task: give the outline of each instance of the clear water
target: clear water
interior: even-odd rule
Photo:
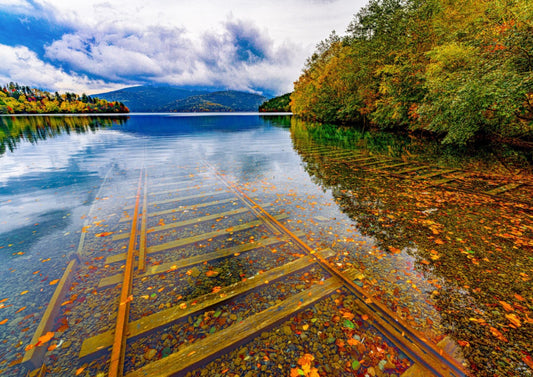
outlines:
[[[528,371],[522,359],[532,340],[524,329],[531,297],[531,218],[526,209],[475,195],[447,191],[410,181],[403,181],[329,159],[333,156],[356,152],[316,143],[303,125],[287,117],[250,115],[165,115],[114,117],[7,117],[0,120],[0,375],[23,376],[36,366],[21,362],[27,350],[36,345],[33,338],[70,260],[79,261],[45,332],[54,333],[39,347],[48,349],[41,359],[54,375],[106,375],[109,356],[105,351],[81,360],[77,357],[84,339],[114,328],[120,287],[95,289],[101,280],[122,273],[124,262],[110,263],[107,258],[126,252],[137,190],[141,179],[140,211],[146,180],[150,211],[161,214],[148,217],[146,238],[149,247],[223,228],[228,234],[148,256],[148,269],[200,254],[251,243],[271,235],[264,225],[235,232],[231,229],[258,218],[236,201],[224,181],[229,182],[266,209],[314,249],[331,248],[330,262],[343,271],[358,269],[355,283],[369,292],[399,318],[435,344],[446,338],[462,342],[466,358],[476,373],[492,373],[497,370]],[[230,284],[253,277],[300,256],[290,244],[218,260],[160,275],[134,280],[131,321],[167,308],[181,305]],[[227,324],[217,320],[202,332],[202,321],[193,316],[183,322],[128,342],[124,367],[126,374],[181,348],[181,344],[170,344],[170,335],[184,331],[190,342],[226,328]],[[336,298],[320,301],[324,308],[311,307],[309,314],[310,336],[298,339],[311,354],[320,342],[314,363],[321,375],[366,373],[381,361],[370,358],[357,369],[352,363],[355,356],[329,337],[313,341],[312,325],[321,321],[317,313],[344,312]],[[271,365],[253,355],[244,356],[242,347],[212,363],[195,367],[217,373],[288,376],[303,354],[302,349],[280,350],[279,360]],[[362,326],[360,336],[351,332],[352,339],[383,339],[366,343],[388,350],[382,361],[397,357],[396,369],[382,369],[385,375],[398,374],[413,363],[373,328]],[[239,308],[254,310],[258,297],[215,307],[213,313],[232,313],[240,320],[247,316]],[[239,213],[165,230],[156,227],[242,208]],[[301,326],[301,317],[290,318],[270,331],[278,337]],[[517,314],[522,327],[501,322],[508,310],[500,302],[507,302]],[[264,287],[256,293],[271,298],[256,310],[263,310],[277,300],[275,293]],[[497,346],[506,349],[503,364],[486,358]],[[327,273],[309,269],[307,283],[327,279]],[[207,268],[216,271],[216,279],[201,279]],[[488,322],[492,325],[472,326],[471,317]],[[285,284],[292,289],[301,286],[287,276]],[[362,362],[371,353],[369,349],[359,355]],[[270,342],[268,334],[256,341]],[[371,153],[362,146],[357,153]],[[325,322],[336,323],[335,314]],[[221,203],[203,207],[216,199]],[[164,202],[182,196],[182,201]],[[500,337],[490,327],[498,329]]]

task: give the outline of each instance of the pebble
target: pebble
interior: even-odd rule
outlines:
[[[157,352],[155,349],[151,348],[152,349],[149,349],[145,352],[144,357],[147,360],[151,360],[156,356]]]

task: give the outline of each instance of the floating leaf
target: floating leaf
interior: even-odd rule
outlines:
[[[49,285],[54,285],[58,283],[59,281],[59,279],[56,279],[51,281],[50,280]]]
[[[1,321],[0,320],[0,325],[2,325],[8,322],[8,319],[7,318],[5,319]]]

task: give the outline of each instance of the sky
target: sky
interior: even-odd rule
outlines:
[[[95,94],[137,85],[173,85],[186,87],[221,88],[256,92],[262,94],[281,94],[291,91],[303,68],[305,61],[313,52],[317,43],[326,38],[332,30],[342,35],[355,14],[368,0],[271,0],[265,1],[211,0],[0,0],[0,86],[12,81],[50,91]]]

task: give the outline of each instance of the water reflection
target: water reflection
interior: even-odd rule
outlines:
[[[110,127],[114,125],[122,124],[126,121],[127,117],[122,116],[112,117],[92,117],[82,116],[78,117],[66,116],[51,116],[47,117],[25,116],[0,116],[0,156],[8,150],[12,152],[16,149],[17,145],[23,140],[33,143],[63,134],[94,132],[98,129]]]
[[[533,239],[533,207],[517,206],[510,202],[495,200],[490,197],[440,189],[415,181],[405,181],[358,167],[357,163],[346,163],[333,159],[334,153],[323,148],[316,140],[324,140],[313,126],[295,121],[291,130],[295,148],[302,157],[306,170],[325,190],[329,190],[340,207],[355,223],[358,230],[374,240],[380,252],[393,257],[404,255],[412,257],[417,271],[422,273],[431,284],[425,292],[414,286],[398,284],[410,276],[394,277],[395,268],[376,273],[379,282],[367,284],[393,311],[416,313],[416,306],[429,302],[439,314],[432,317],[415,318],[414,325],[420,328],[435,329],[435,318],[441,322],[439,332],[448,333],[461,345],[473,371],[482,375],[496,374],[502,375],[527,373],[526,358],[533,354],[530,329],[533,322],[531,310],[533,300],[531,287]],[[404,140],[380,138],[369,143],[369,137],[362,137],[358,146],[365,153],[382,153],[394,156],[408,152],[412,147]],[[363,263],[355,256],[348,256],[344,262]],[[379,256],[370,263],[386,265]],[[340,146],[346,146],[341,137]],[[394,284],[386,284],[392,279]],[[492,174],[488,171],[479,173]]]

